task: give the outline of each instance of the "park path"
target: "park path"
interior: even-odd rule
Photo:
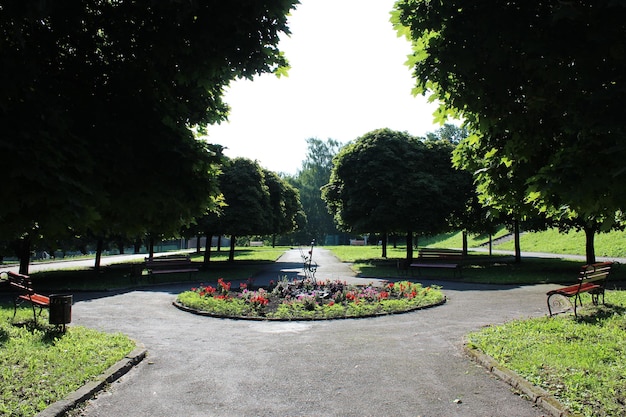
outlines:
[[[501,323],[511,319],[546,315],[545,293],[551,286],[494,286],[423,280],[425,284],[441,284],[449,300],[442,306],[405,314],[364,319],[306,322],[259,322],[209,318],[180,311],[171,305],[177,294],[190,287],[173,285],[116,293],[76,294],[73,309],[73,323],[109,332],[122,332],[144,344],[149,356],[131,371],[85,406],[83,416],[314,416],[447,416],[479,417],[496,416],[535,417],[545,415],[529,401],[511,392],[511,388],[468,359],[462,348],[464,335],[491,323]],[[317,278],[357,280],[347,265],[340,262],[327,250],[316,247],[314,257],[318,264]],[[300,251],[290,250],[256,280],[276,279],[280,270],[300,264]]]

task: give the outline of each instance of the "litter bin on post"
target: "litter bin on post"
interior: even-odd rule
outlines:
[[[49,324],[62,325],[65,331],[65,325],[71,322],[71,310],[73,299],[73,295],[67,295],[53,294],[49,296],[50,301],[49,310]]]

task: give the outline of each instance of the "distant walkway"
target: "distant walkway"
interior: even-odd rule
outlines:
[[[495,286],[451,282],[423,281],[442,285],[449,301],[442,306],[410,313],[373,318],[310,322],[255,322],[203,317],[180,311],[171,305],[177,294],[190,286],[165,286],[118,293],[76,294],[72,323],[110,332],[121,332],[144,343],[149,352],[148,358],[89,404],[81,415],[86,416],[232,416],[383,416],[476,417],[499,416],[538,417],[545,414],[530,402],[511,392],[510,387],[470,361],[461,350],[465,334],[483,326],[513,319],[546,315],[545,292],[554,286]],[[341,263],[326,249],[315,248],[314,260],[320,265],[316,276],[320,278],[358,280],[346,264]],[[275,278],[282,267],[300,263],[299,251],[288,251],[277,263],[256,278],[262,280]]]

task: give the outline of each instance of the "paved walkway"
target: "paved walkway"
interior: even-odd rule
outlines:
[[[516,318],[546,315],[545,292],[551,286],[501,287],[451,282],[422,281],[442,285],[449,300],[443,306],[411,313],[384,317],[316,322],[257,322],[210,318],[186,313],[170,305],[179,292],[189,289],[189,285],[151,288],[114,294],[106,293],[76,295],[72,323],[110,332],[122,332],[143,343],[149,352],[146,359],[84,407],[83,416],[343,416],[465,416],[496,416],[537,417],[545,414],[529,401],[511,392],[511,388],[466,358],[462,348],[464,335],[483,326]],[[317,248],[314,257],[320,265],[316,277],[357,281],[348,267],[322,248]],[[257,282],[276,278],[280,269],[291,268],[300,263],[300,252],[289,251],[271,268],[259,276]]]

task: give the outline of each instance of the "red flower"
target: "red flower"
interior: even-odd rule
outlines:
[[[253,304],[257,304],[261,306],[267,305],[269,303],[269,299],[268,299],[262,295],[258,295],[258,294],[250,298],[250,302]]]
[[[223,293],[230,291],[231,285],[231,283],[229,282],[224,281],[223,278],[219,278],[218,281],[218,285]]]

